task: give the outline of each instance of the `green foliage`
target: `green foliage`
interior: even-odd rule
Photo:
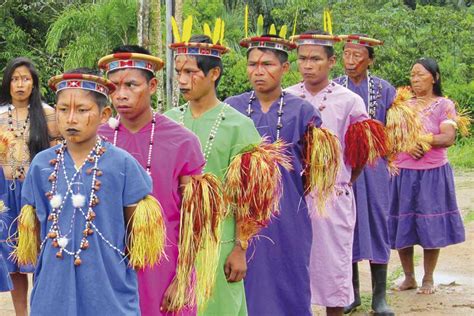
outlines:
[[[115,47],[119,45],[136,43],[136,27],[137,21],[136,16],[137,2],[132,0],[105,0],[95,4],[76,5],[63,12],[51,26],[46,38],[46,47],[48,52],[53,53],[57,53],[63,60],[63,68],[58,71],[81,67],[95,67],[97,63],[98,58],[109,53]]]
[[[456,169],[474,169],[474,137],[469,138],[461,139],[457,141],[456,145],[452,146],[448,149],[448,157],[451,165]]]

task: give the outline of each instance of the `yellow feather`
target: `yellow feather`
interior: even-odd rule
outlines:
[[[205,35],[211,38],[212,38],[212,35],[209,24],[208,23],[204,23],[203,30]]]
[[[323,15],[323,29],[326,33],[327,31],[327,12],[328,11],[324,10]]]
[[[245,37],[246,39],[248,36],[248,13],[249,9],[248,8],[248,4],[246,4],[245,9],[244,25]]]
[[[272,35],[276,35],[276,29],[274,24],[271,24],[269,34]]]
[[[286,25],[283,25],[280,30],[279,35],[280,37],[285,39],[287,34],[287,31],[288,29]]]
[[[257,36],[259,36],[263,35],[263,30],[264,20],[263,15],[260,14],[258,17],[257,22]]]
[[[221,22],[222,22],[221,18],[217,18],[215,24],[214,32],[213,34],[212,41],[214,44],[217,43],[220,37],[221,27]]]
[[[182,38],[183,42],[188,42],[191,36],[192,30],[193,19],[192,16],[188,16],[184,22],[183,25],[183,31]]]
[[[295,36],[296,32],[296,27],[298,15],[298,10],[297,8],[294,21],[293,26],[292,36]]]
[[[175,42],[177,43],[181,42],[180,35],[177,23],[174,17],[173,16],[171,22],[172,25],[172,29]]]
[[[333,34],[332,31],[332,20],[330,11],[328,9],[327,13],[327,17],[328,31],[331,35]]]
[[[221,30],[219,43],[222,44],[224,39],[225,23],[225,22],[223,19],[221,25]]]

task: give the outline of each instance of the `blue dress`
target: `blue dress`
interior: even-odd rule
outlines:
[[[311,295],[309,271],[309,266],[311,246],[313,236],[311,222],[303,193],[302,164],[302,141],[309,123],[313,121],[316,126],[321,126],[321,119],[318,111],[310,104],[302,99],[287,93],[284,98],[282,121],[283,126],[280,132],[280,137],[289,145],[289,153],[292,158],[293,171],[282,170],[283,193],[280,202],[280,214],[271,221],[267,228],[262,229],[259,233],[260,238],[254,240],[247,251],[248,261],[248,271],[244,281],[249,316],[272,315],[278,316],[291,315],[308,316],[312,315],[311,306]],[[276,141],[279,103],[280,97],[270,108],[267,113],[263,113],[258,99],[253,100],[251,117],[260,135],[269,137],[272,142]],[[240,112],[246,115],[249,100],[251,93],[245,93],[240,95],[229,98],[225,101]]]
[[[140,315],[136,272],[128,266],[128,262],[120,252],[124,253],[126,231],[123,207],[135,204],[151,192],[151,180],[145,171],[130,154],[104,141],[106,152],[99,158],[98,167],[103,173],[98,179],[101,183],[101,188],[96,192],[101,202],[93,208],[96,214],[94,232],[87,239],[89,247],[80,254],[82,265],[74,266],[74,257],[64,253],[62,259],[55,258],[59,248],[52,247],[52,239],[46,237],[52,222],[47,220],[51,210],[50,202],[44,194],[52,189],[48,178],[53,171],[53,166],[48,162],[57,156],[55,152],[59,145],[39,153],[32,162],[23,186],[22,197],[24,204],[35,206],[40,228],[40,237],[43,242],[34,275],[34,284],[31,296],[31,315]],[[67,198],[59,218],[59,225],[62,232],[70,230],[67,250],[72,251],[78,250],[85,222],[84,216],[76,210],[75,219],[71,198]],[[88,205],[92,176],[85,171],[93,165],[88,161],[80,171],[74,183],[77,190],[86,196],[86,205]],[[64,156],[65,171],[70,180],[76,171],[73,160],[66,149]],[[66,191],[66,183],[63,169],[60,163],[57,184],[57,192],[63,196]]]
[[[353,262],[365,260],[369,260],[374,263],[383,264],[387,264],[390,257],[390,248],[388,228],[388,223],[390,196],[389,187],[390,176],[388,172],[386,160],[380,158],[374,166],[366,166],[355,182],[353,186],[356,204],[356,224],[354,233],[353,254]],[[337,78],[334,81],[345,86],[350,90],[357,94],[363,99],[370,117],[379,121],[385,125],[387,112],[391,105],[395,96],[396,92],[395,88],[386,81],[378,77],[372,76],[374,84],[375,106],[369,106],[368,78],[365,78],[359,85],[355,85],[351,80],[344,77]]]

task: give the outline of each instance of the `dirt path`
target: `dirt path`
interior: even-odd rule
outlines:
[[[474,315],[474,182],[474,171],[467,172],[456,172],[456,190],[459,206],[465,216],[472,218],[466,225],[466,242],[442,249],[435,275],[435,281],[438,286],[438,292],[432,295],[417,295],[414,290],[402,292],[389,291],[388,296],[390,302],[397,315],[419,315],[423,316],[452,315]],[[370,307],[370,272],[368,263],[363,261],[360,265],[361,288],[364,303],[360,309],[351,315],[369,315]],[[0,316],[15,316],[9,293],[0,293]],[[389,266],[391,277],[397,285],[401,280],[401,273],[400,263],[396,252],[393,252]],[[419,258],[416,269],[416,274],[419,284],[421,284],[422,271],[421,248],[417,247],[415,258]],[[324,315],[323,309],[314,306],[314,315]]]

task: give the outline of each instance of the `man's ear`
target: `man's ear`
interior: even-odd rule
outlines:
[[[284,73],[288,72],[290,68],[290,63],[287,61],[282,64],[283,70]]]
[[[219,67],[215,67],[211,69],[208,74],[213,82],[217,81],[221,75],[221,69]]]
[[[148,83],[149,88],[150,92],[150,95],[152,95],[156,93],[158,85],[158,79],[155,77],[153,77]]]

